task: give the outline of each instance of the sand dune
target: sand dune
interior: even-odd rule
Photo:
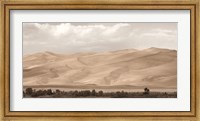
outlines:
[[[128,85],[134,87],[140,87],[163,88],[176,88],[177,84],[177,52],[174,50],[163,49],[157,48],[148,48],[150,49],[138,50],[132,49],[113,51],[109,52],[89,53],[63,54],[57,54],[50,52],[38,53],[24,56],[23,61],[23,86],[46,86],[50,85],[61,86],[85,86],[92,85],[98,87],[102,86],[113,87],[119,88],[119,86],[124,87],[124,85]]]

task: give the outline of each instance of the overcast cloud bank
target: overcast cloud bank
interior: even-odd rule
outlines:
[[[177,23],[23,23],[23,50],[24,54],[28,54],[45,51],[49,51],[57,53],[66,53],[87,52],[94,52],[109,51],[127,49],[143,49],[153,47],[173,49],[177,50]]]

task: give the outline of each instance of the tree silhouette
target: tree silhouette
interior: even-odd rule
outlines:
[[[96,96],[96,92],[94,88],[92,91],[92,96]]]
[[[61,91],[58,89],[56,89],[56,94],[59,95],[61,94]]]
[[[142,94],[149,94],[150,92],[150,90],[148,88],[144,88],[144,93]]]
[[[51,89],[48,89],[47,91],[47,95],[52,95],[53,93]]]
[[[103,96],[103,91],[102,90],[98,92],[98,96]]]
[[[26,91],[27,96],[28,95],[32,95],[33,91],[32,88],[27,88]]]
[[[23,98],[25,96],[25,92],[23,90]]]

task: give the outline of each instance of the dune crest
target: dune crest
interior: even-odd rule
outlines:
[[[126,86],[130,88],[130,86],[135,87],[140,87],[163,88],[176,88],[177,84],[177,54],[176,50],[163,49],[157,48],[151,48],[147,49],[141,50],[132,49],[120,50],[107,52],[91,53],[63,54],[58,54],[50,52],[38,53],[24,56],[23,61],[23,86],[41,86],[53,86],[70,86],[98,86],[115,87],[117,88]]]

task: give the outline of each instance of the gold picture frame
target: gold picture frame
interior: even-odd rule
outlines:
[[[53,1],[53,0],[48,1],[42,0],[0,0],[1,8],[1,32],[0,51],[1,59],[0,64],[1,84],[0,82],[1,88],[0,92],[1,96],[1,119],[6,121],[23,120],[35,120],[39,121],[52,120],[68,120],[72,121],[83,120],[88,120],[95,121],[102,120],[111,121],[109,120],[118,121],[122,120],[124,121],[143,120],[147,121],[154,120],[169,120],[196,121],[200,121],[200,105],[199,72],[199,62],[200,43],[198,35],[199,33],[199,5],[198,1],[181,1],[177,0],[171,1],[151,0],[147,1],[125,0],[87,0],[83,1],[79,0],[57,0]],[[11,112],[10,109],[10,76],[10,69],[9,71],[10,64],[9,62],[10,58],[10,48],[9,44],[10,40],[10,10],[48,10],[52,9],[61,10],[70,10],[74,9],[85,10],[85,9],[90,10],[190,10],[191,30],[191,80],[191,111],[187,112],[169,112],[158,112],[160,111],[152,112],[55,112]]]

